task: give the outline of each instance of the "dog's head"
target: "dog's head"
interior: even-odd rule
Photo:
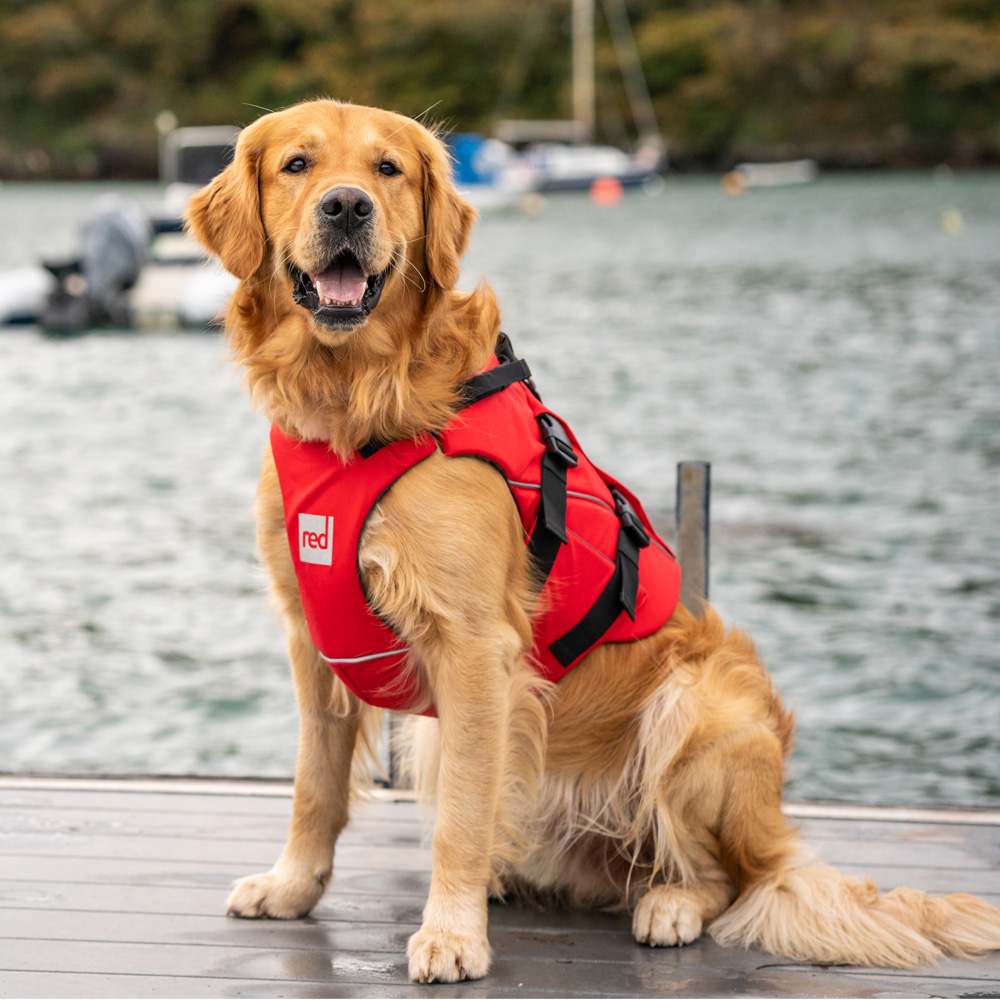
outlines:
[[[475,213],[454,189],[447,150],[437,137],[417,122],[394,113],[320,99],[266,115],[242,130],[232,163],[190,202],[187,216],[191,232],[236,277],[268,288],[269,307],[276,319],[297,311],[311,322],[311,332],[324,344],[337,346],[374,318],[416,308],[418,299],[454,286]]]

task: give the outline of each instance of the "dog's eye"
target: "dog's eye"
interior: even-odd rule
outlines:
[[[282,172],[293,174],[302,172],[307,168],[308,164],[304,157],[296,156],[288,161],[282,169]]]
[[[394,176],[402,172],[395,164],[388,160],[380,163],[379,168],[378,167],[380,173],[386,176]]]

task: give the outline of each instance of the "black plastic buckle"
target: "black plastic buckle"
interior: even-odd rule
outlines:
[[[509,363],[520,364],[524,366],[525,376],[521,379],[538,401],[542,401],[526,362],[518,359],[510,339],[502,330],[499,334],[494,352],[498,360],[503,364]]]
[[[611,492],[615,502],[616,513],[625,532],[639,548],[647,547],[650,543],[650,538],[642,523],[631,504],[617,489],[611,487]]]
[[[565,429],[559,421],[546,413],[542,413],[537,418],[541,433],[542,440],[549,454],[556,458],[568,468],[576,467],[578,463],[578,458],[567,434]]]
[[[502,330],[498,335],[494,353],[498,360],[502,363],[513,362],[517,360],[510,338]]]

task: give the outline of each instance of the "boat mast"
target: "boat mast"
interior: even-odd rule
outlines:
[[[634,36],[630,24],[624,0],[602,0],[605,16],[611,32],[619,66],[633,118],[638,132],[638,148],[647,151],[650,155],[659,156],[665,153],[665,144],[662,138],[646,82]]]
[[[594,0],[573,0],[573,38],[572,57],[573,79],[573,111],[582,143],[593,143],[596,117],[594,41]]]

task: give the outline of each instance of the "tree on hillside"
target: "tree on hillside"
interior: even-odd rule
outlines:
[[[184,125],[248,122],[261,113],[317,94],[376,104],[459,128],[489,131],[498,117],[552,118],[570,115],[570,2],[560,0],[278,0],[3,0],[0,14],[0,176],[150,176],[156,171],[156,114],[169,108]],[[661,130],[670,139],[673,161],[724,167],[739,159],[811,155],[834,165],[1000,162],[1000,4],[993,0],[627,0],[633,27]],[[610,37],[598,17],[599,125],[613,142],[627,139],[625,104]]]

